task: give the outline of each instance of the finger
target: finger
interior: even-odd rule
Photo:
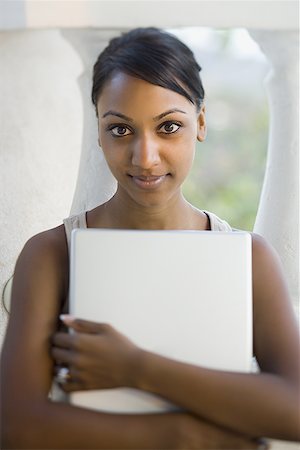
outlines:
[[[81,370],[79,370],[73,366],[71,366],[69,367],[70,379],[73,383],[74,382],[82,383],[83,382],[84,374]]]
[[[53,375],[58,384],[64,384],[72,382],[73,383],[83,383],[85,378],[85,373],[81,370],[76,369],[74,366],[69,366],[68,368],[61,365],[55,365],[53,369]],[[65,378],[64,382],[60,382],[59,379],[60,379],[58,376],[63,367],[64,368],[67,369],[68,373],[66,377]]]
[[[69,381],[68,383],[60,385],[60,387],[63,391],[67,393],[79,391],[86,391],[91,389],[86,385],[82,383],[79,381]]]
[[[270,449],[270,443],[267,439],[263,438],[259,438],[257,441],[258,446],[257,449],[260,450],[266,450]]]
[[[65,325],[74,330],[79,332],[92,333],[98,333],[98,327],[100,324],[94,322],[76,318],[70,315],[60,315],[60,319],[62,320]]]
[[[108,331],[113,328],[108,324],[104,323],[99,323],[86,320],[73,317],[74,316],[66,315],[60,315],[60,319],[64,322],[64,324],[76,331],[81,332],[83,332],[91,334],[96,334],[103,333]]]
[[[62,349],[58,347],[52,347],[51,352],[52,356],[57,363],[62,364],[68,364],[66,365],[74,364],[75,360],[75,357],[74,352],[64,349]]]
[[[56,346],[68,349],[73,348],[74,348],[74,335],[69,334],[69,333],[58,332],[53,335],[52,340],[53,345]]]
[[[67,383],[63,384],[59,384],[60,388],[65,392],[68,393],[72,392],[85,390],[85,389],[81,382],[75,381],[68,381]]]

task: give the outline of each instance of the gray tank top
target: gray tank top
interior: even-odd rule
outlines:
[[[69,249],[70,249],[70,245],[71,233],[73,229],[86,229],[87,227],[86,215],[86,211],[79,214],[71,216],[63,220],[64,225]],[[213,213],[202,210],[208,216],[210,223],[210,227],[211,231],[217,231],[228,232],[233,231],[230,225],[225,221],[221,219]]]

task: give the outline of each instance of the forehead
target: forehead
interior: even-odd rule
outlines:
[[[195,113],[195,107],[187,98],[171,90],[150,83],[144,80],[120,72],[113,75],[111,79],[106,82],[97,103],[98,114],[100,118],[108,110],[115,110],[123,113],[131,117],[143,114],[147,116],[154,116],[168,109],[178,108],[183,109],[188,113]]]

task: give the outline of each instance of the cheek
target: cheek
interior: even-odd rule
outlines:
[[[104,146],[104,148],[102,148],[104,156],[107,162],[110,167],[114,167],[116,168],[121,164],[122,160],[120,152],[117,152],[115,148],[108,148]]]
[[[192,164],[194,159],[196,145],[196,141],[192,135],[184,137],[186,138],[181,142],[180,154],[181,155],[177,156],[181,158],[183,164],[188,166]]]
[[[101,147],[104,155],[107,162],[111,161],[112,162],[118,159],[119,158],[121,153],[118,148],[118,143],[110,136],[105,132],[99,132],[99,140],[101,143]]]
[[[128,160],[127,151],[123,147],[112,144],[108,142],[104,142],[102,148],[103,153],[106,161],[113,175],[118,178],[121,173],[128,164]]]

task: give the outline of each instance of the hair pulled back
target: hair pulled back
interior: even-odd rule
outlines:
[[[97,101],[106,82],[111,78],[114,73],[122,72],[146,81],[152,84],[166,88],[176,92],[184,96],[198,108],[199,110],[204,98],[204,91],[199,73],[201,68],[196,61],[192,52],[187,46],[174,36],[169,33],[157,28],[151,27],[146,28],[137,28],[125,33],[118,37],[111,39],[108,45],[99,56],[94,66],[93,75],[92,101],[97,111]]]

